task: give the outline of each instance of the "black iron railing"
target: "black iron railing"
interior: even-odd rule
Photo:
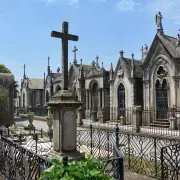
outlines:
[[[175,144],[171,145],[161,148],[161,170],[162,168],[161,179],[164,180],[170,180],[168,179],[176,180],[180,179],[180,144]]]
[[[43,171],[48,168],[52,165],[52,163],[46,159],[27,149],[23,147],[17,143],[6,138],[2,136],[1,135],[0,146],[0,175],[5,179],[14,180],[18,180],[22,179],[23,180],[37,180],[40,176]]]

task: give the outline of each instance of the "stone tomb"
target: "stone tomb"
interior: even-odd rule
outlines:
[[[77,134],[76,136],[77,122],[77,114],[77,108],[79,108],[82,104],[83,103],[78,101],[78,96],[73,93],[72,91],[68,90],[61,90],[53,96],[51,102],[47,103],[53,111],[53,149],[61,153],[66,153],[69,157],[69,159],[73,158],[74,159],[82,158],[84,155],[77,151],[76,148],[76,140]]]

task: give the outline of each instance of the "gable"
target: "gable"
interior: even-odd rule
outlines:
[[[163,55],[167,57],[168,59],[172,59],[172,57],[168,50],[167,49],[158,37],[157,35],[154,39],[152,44],[146,57],[144,61],[143,67],[146,68],[150,66],[151,66],[159,55]]]

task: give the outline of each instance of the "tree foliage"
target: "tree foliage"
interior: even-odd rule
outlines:
[[[0,64],[0,73],[11,73],[11,71],[6,67],[4,66],[6,65]]]

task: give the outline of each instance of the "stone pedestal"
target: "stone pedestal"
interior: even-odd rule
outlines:
[[[76,116],[76,111],[83,103],[78,101],[78,96],[73,93],[72,91],[68,90],[61,90],[56,93],[52,98],[52,99],[48,104],[53,111],[53,146],[54,150],[58,152],[67,154],[71,160],[71,158],[73,158],[78,159],[76,158],[83,157],[84,154],[82,154],[76,150],[76,139],[77,135],[76,134],[76,127],[77,129],[76,121],[77,117]]]
[[[142,107],[140,106],[135,106],[133,109],[133,132],[139,132],[140,131],[140,127],[142,119],[141,120]]]
[[[176,107],[171,107],[173,108],[169,108],[169,118],[168,118],[170,125],[170,129],[175,130],[177,129],[177,116],[176,118],[177,114],[177,110]]]

